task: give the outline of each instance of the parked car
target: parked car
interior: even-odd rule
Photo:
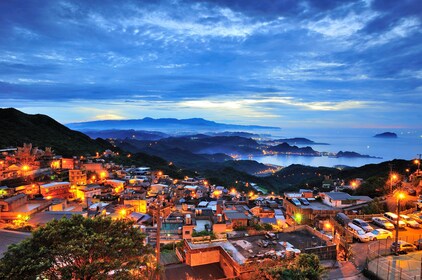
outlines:
[[[417,247],[414,245],[410,243],[400,240],[399,239],[398,244],[397,253],[402,253],[400,254],[416,251]],[[390,248],[391,252],[395,252],[396,244],[396,242],[393,242]]]
[[[368,224],[368,223],[361,219],[353,219],[352,223],[360,227],[361,228],[366,232],[371,232],[373,229],[373,227]]]
[[[373,223],[385,229],[390,230],[395,228],[395,226],[385,218],[381,217],[373,217],[372,220]]]
[[[402,215],[404,214],[400,215],[401,220],[406,223],[406,226],[413,228],[419,228],[421,227],[419,223],[410,217],[406,215]]]
[[[350,221],[350,219],[346,214],[342,213],[337,213],[335,217],[335,220],[341,225],[345,227]]]
[[[299,198],[300,202],[304,205],[306,205],[304,206],[310,205],[310,204],[306,198]]]
[[[390,231],[383,229],[373,229],[375,230],[371,231],[372,235],[374,236],[372,240],[376,240],[387,239],[393,238],[393,233]]]
[[[409,214],[408,216],[413,219],[419,223],[422,223],[422,213],[420,212],[416,212],[412,214]]]
[[[276,235],[272,232],[268,232],[270,231],[266,232],[265,237],[268,239],[275,240],[276,239]]]
[[[394,225],[398,224],[397,223],[397,218],[398,216],[394,213],[390,212],[386,212],[385,214],[384,212],[384,217],[388,220]],[[406,223],[404,221],[400,220],[399,221],[399,228],[404,228],[406,227]]]
[[[416,247],[418,250],[422,250],[422,239],[417,239],[419,240],[414,241],[414,243],[413,243]]]
[[[352,234],[355,239],[361,242],[368,242],[372,240],[373,238],[372,234],[371,233],[367,233],[361,228],[352,223],[347,224],[347,228]]]

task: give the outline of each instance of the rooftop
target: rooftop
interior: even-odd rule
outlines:
[[[260,240],[267,240],[264,235],[260,235],[240,238],[232,239],[230,241],[239,253],[247,259],[252,258],[257,255],[264,254],[268,252],[272,252],[281,251],[285,250],[286,244],[290,243],[296,249],[303,250],[307,248],[311,248],[319,246],[326,246],[327,244],[325,241],[305,230],[301,230],[288,233],[276,233],[276,238],[274,244],[270,243],[266,248],[259,246]]]
[[[315,201],[308,201],[309,203],[309,205],[305,205],[301,204],[300,206],[297,206],[302,209],[306,209],[321,210],[334,210],[338,209],[331,206],[321,203],[323,202]]]
[[[251,219],[251,217],[246,215],[245,213],[234,210],[227,210],[223,211],[224,215],[228,218],[226,219]]]

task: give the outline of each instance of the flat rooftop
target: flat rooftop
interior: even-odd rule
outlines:
[[[319,246],[325,246],[327,245],[326,241],[325,241],[305,230],[298,231],[287,233],[275,233],[276,238],[273,242],[269,242],[269,245],[265,248],[259,246],[260,240],[270,240],[266,239],[265,235],[261,235],[239,238],[229,240],[237,250],[244,258],[248,259],[260,254],[264,254],[271,251],[281,251],[285,250],[284,242],[290,243],[294,249],[298,249],[302,251],[307,248],[311,248]]]
[[[303,204],[299,206],[299,208],[304,209],[322,210],[335,210],[339,209],[331,206],[330,206],[318,201],[309,201],[310,204],[308,205],[303,205]]]

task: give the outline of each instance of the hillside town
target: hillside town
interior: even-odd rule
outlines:
[[[51,148],[40,149],[29,144],[19,147],[0,150],[0,226],[3,239],[0,255],[4,253],[8,245],[23,240],[25,234],[52,221],[77,215],[89,218],[100,216],[131,221],[146,237],[145,242],[156,248],[156,259],[164,268],[164,279],[183,279],[188,275],[193,279],[247,279],[255,265],[265,259],[277,260],[294,258],[303,253],[315,254],[325,266],[331,279],[358,274],[365,268],[378,276],[383,263],[371,264],[372,259],[394,253],[408,253],[422,248],[421,230],[422,213],[418,211],[419,201],[417,196],[422,185],[419,159],[415,161],[417,171],[401,176],[393,174],[386,186],[391,188],[391,194],[383,199],[392,201],[393,207],[390,212],[365,214],[361,209],[376,204],[381,198],[351,195],[347,191],[361,185],[364,180],[357,178],[349,183],[339,179],[325,178],[319,191],[312,189],[304,189],[280,194],[270,193],[253,182],[241,182],[248,191],[241,191],[231,186],[221,186],[212,184],[204,177],[192,177],[172,178],[161,170],[155,170],[147,166],[125,166],[114,163],[115,152],[110,150],[100,151],[94,156],[63,157],[55,154]],[[401,237],[399,242],[393,243],[398,237],[396,227]]]

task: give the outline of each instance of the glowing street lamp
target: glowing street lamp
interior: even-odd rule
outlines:
[[[397,178],[398,178],[396,174],[391,174],[390,177],[390,192],[392,192],[393,188],[393,182],[397,180]]]
[[[119,212],[120,216],[123,218],[125,218],[127,213],[126,209],[121,209]]]
[[[419,159],[415,159],[414,161],[415,165],[416,163],[418,167],[417,170],[417,174],[421,173],[420,172],[420,160]]]

